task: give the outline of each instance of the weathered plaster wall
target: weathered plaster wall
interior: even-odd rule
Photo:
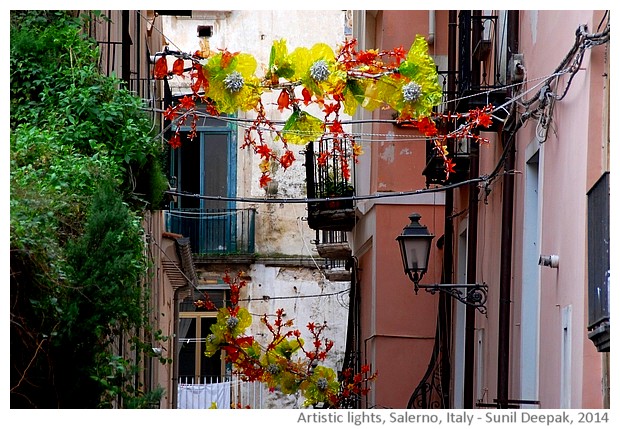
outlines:
[[[195,28],[199,25],[213,25],[213,35],[209,42],[212,50],[227,49],[232,52],[244,52],[252,54],[258,62],[256,76],[262,76],[268,62],[273,40],[286,39],[289,53],[297,47],[309,47],[318,42],[328,43],[335,51],[344,40],[346,27],[345,12],[341,10],[318,11],[314,10],[294,11],[234,10],[230,11],[193,11],[193,18],[163,16],[165,35],[171,39],[170,48],[191,52],[201,49]],[[263,314],[274,316],[277,309],[283,308],[288,319],[292,317],[305,338],[310,339],[305,325],[311,321],[328,324],[325,334],[326,338],[333,340],[335,344],[325,364],[340,370],[345,349],[348,308],[348,282],[331,282],[325,279],[319,268],[304,265],[280,267],[257,263],[251,265],[247,274],[250,280],[240,296],[255,319],[252,332],[261,343],[268,342],[269,332],[259,321]],[[316,232],[309,229],[305,219],[307,212],[305,204],[282,204],[278,203],[248,204],[240,202],[237,207],[253,207],[257,208],[256,225],[256,252],[261,255],[318,257],[313,242]],[[285,171],[281,168],[274,169],[272,186],[269,194],[259,186],[259,157],[249,149],[239,149],[237,155],[237,196],[244,197],[304,198],[306,194],[303,155],[304,146],[289,145],[297,161]],[[264,407],[273,408],[301,407],[304,398],[264,392]],[[267,117],[275,121],[286,120],[291,111],[278,112],[276,101],[279,91],[263,96]],[[187,82],[175,78],[173,85],[176,92],[183,92]],[[240,147],[245,127],[240,122],[237,132]],[[254,118],[253,112],[240,112],[238,118],[243,119]],[[281,143],[271,141],[270,146],[283,150]],[[309,112],[318,117],[323,117],[319,110],[314,109]],[[210,272],[209,276],[215,278],[218,273]]]

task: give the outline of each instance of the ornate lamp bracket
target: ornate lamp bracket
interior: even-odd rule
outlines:
[[[478,284],[431,284],[425,285],[416,283],[415,286],[416,294],[418,289],[426,289],[429,293],[433,294],[437,292],[443,292],[448,294],[459,301],[475,308],[483,314],[487,313],[486,305],[488,288],[486,283]]]

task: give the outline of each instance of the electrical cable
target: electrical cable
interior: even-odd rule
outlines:
[[[408,196],[437,192],[442,192],[448,189],[452,189],[469,184],[488,181],[490,178],[485,175],[477,178],[467,180],[434,188],[428,188],[410,191],[391,192],[361,196],[314,198],[282,198],[264,197],[260,198],[256,197],[231,197],[203,195],[194,193],[179,191],[165,191],[164,193],[168,195],[219,201],[253,203],[262,204],[260,203],[271,204],[275,203],[284,204],[304,204],[316,202],[355,200],[353,201],[366,200],[370,200]]]
[[[304,299],[328,297],[331,296],[336,296],[340,294],[347,293],[349,292],[350,288],[346,288],[335,292],[305,295],[279,296],[272,297],[267,295],[257,298],[251,298],[239,299],[239,302],[266,301],[274,300]]]
[[[308,245],[304,236],[303,230],[301,222],[301,217],[297,215],[295,206],[292,207],[294,208],[297,221],[297,225],[300,238],[301,237],[303,244],[311,259],[315,266],[322,276],[324,280],[328,280],[325,274],[321,268],[316,261]]]

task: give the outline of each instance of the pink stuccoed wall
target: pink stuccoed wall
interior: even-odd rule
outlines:
[[[601,358],[588,338],[585,326],[587,322],[587,204],[586,193],[590,186],[589,173],[601,175],[600,158],[589,152],[589,147],[601,145],[595,136],[603,126],[596,117],[602,112],[603,87],[591,84],[597,80],[592,69],[591,52],[587,52],[581,70],[575,77],[565,99],[556,103],[553,130],[541,148],[544,153],[542,196],[543,200],[541,250],[543,254],[556,254],[560,256],[560,269],[541,268],[541,291],[540,356],[540,397],[542,405],[547,408],[559,407],[560,350],[562,333],[560,309],[568,305],[572,306],[571,408],[597,408],[601,406],[600,378]],[[536,39],[522,31],[521,45],[528,62],[532,64],[531,76],[542,76],[554,70],[572,46],[575,32],[580,24],[588,24],[588,31],[594,31],[599,21],[594,21],[591,11],[564,11],[553,13],[521,12],[522,28],[536,28]],[[530,142],[525,136],[517,140],[521,149]],[[525,161],[519,158],[518,165]],[[520,230],[517,220],[516,231]],[[603,47],[597,49],[599,55]]]
[[[437,296],[421,290],[415,295],[413,284],[404,272],[396,237],[409,222],[408,216],[415,211],[421,214],[421,221],[434,235],[429,271],[424,278],[424,282],[438,282],[441,274],[441,256],[435,244],[443,232],[443,198],[430,197],[416,201],[395,200],[389,203],[379,201],[367,205],[365,213],[354,233],[360,268],[362,350],[364,358],[379,374],[364,405],[370,407],[405,408],[413,391],[422,379],[429,363],[434,342],[437,313]],[[369,189],[373,192],[406,191],[425,188],[425,179],[421,172],[425,165],[425,140],[397,141],[405,135],[416,136],[416,131],[378,123],[373,128],[373,134],[385,136],[371,145],[371,169]],[[408,51],[417,34],[428,35],[429,11],[378,11],[376,15],[376,45],[367,47],[386,51],[401,46]],[[392,119],[390,110],[373,112],[375,118]]]
[[[540,399],[541,408],[561,408],[561,389],[562,309],[568,306],[572,309],[570,345],[570,380],[565,388],[569,392],[571,408],[602,408],[601,379],[601,356],[587,337],[587,205],[586,192],[604,170],[601,143],[603,126],[601,120],[603,111],[602,58],[604,46],[586,52],[581,71],[575,77],[565,98],[557,102],[547,140],[539,145],[535,137],[535,121],[518,133],[516,171],[525,172],[526,154],[532,154],[537,144],[540,155],[541,230],[540,243],[542,255],[557,254],[560,258],[560,268],[540,267],[539,372],[539,397],[523,399]],[[588,31],[594,31],[603,13],[593,16],[593,11],[521,11],[519,51],[524,53],[528,78],[544,77],[552,73],[573,45],[576,30],[580,24],[588,24]],[[517,174],[515,186],[515,215],[513,245],[513,262],[510,394],[514,398],[521,398],[520,373],[520,347],[522,262],[524,221],[524,174]],[[498,217],[501,212],[501,199],[491,195],[490,206],[483,209],[486,225],[480,238],[484,243],[483,256],[479,258],[479,274],[487,278],[498,278],[496,256],[500,251],[498,241],[492,238],[500,235]],[[490,398],[495,398],[497,318],[496,309],[490,304],[488,320],[478,319],[478,327],[487,329],[486,370],[483,378]],[[498,154],[481,150],[481,163],[491,165]],[[495,293],[490,289],[489,302],[498,302]],[[502,189],[498,184],[493,192],[500,193]],[[599,64],[593,64],[592,58],[598,58]],[[567,79],[558,87],[563,89]]]
[[[411,394],[424,375],[430,359],[434,340],[437,311],[437,296],[421,290],[415,295],[413,285],[404,272],[396,237],[409,222],[408,217],[414,210],[422,215],[421,223],[427,225],[430,231],[436,235],[429,265],[429,271],[424,278],[424,282],[436,282],[440,275],[441,263],[439,252],[435,244],[443,229],[441,222],[444,207],[438,206],[375,205],[366,220],[373,219],[373,247],[360,256],[362,317],[361,324],[363,348],[366,359],[380,375],[372,386],[370,397],[371,404],[382,407],[405,408]]]
[[[602,355],[597,351],[587,336],[587,242],[586,192],[606,168],[604,84],[605,76],[606,46],[587,50],[582,66],[564,99],[556,103],[548,138],[539,148],[535,138],[535,123],[530,123],[517,133],[512,259],[509,398],[540,400],[540,408],[602,408]],[[439,238],[443,232],[444,213],[443,200],[413,199],[387,203],[380,200],[360,205],[363,215],[353,234],[354,254],[358,257],[360,270],[362,351],[365,362],[380,373],[364,406],[402,408],[421,379],[429,362],[434,336],[437,311],[437,297],[422,290],[415,296],[411,282],[404,273],[395,238],[407,223],[409,214],[416,211],[422,215],[421,221]],[[489,194],[480,198],[478,218],[477,281],[488,283],[487,316],[476,314],[476,334],[484,333],[482,347],[476,347],[474,368],[463,369],[474,373],[475,401],[492,402],[497,396],[499,292],[503,191],[501,178],[491,184]],[[535,267],[540,278],[540,301],[537,393],[532,397],[522,394],[527,386],[521,386],[521,372],[528,360],[521,349],[522,297],[524,230],[532,226],[524,223],[526,157],[540,149],[540,253],[560,255],[560,268]],[[573,44],[579,24],[587,24],[589,33],[595,31],[605,11],[521,11],[520,16],[519,51],[525,55],[526,79],[543,78],[553,73]],[[405,143],[391,137],[415,132],[384,124],[374,126],[372,132],[386,137],[370,146],[370,192],[404,191],[424,188],[424,141],[415,140]],[[376,11],[375,49],[388,49],[403,45],[406,49],[417,34],[427,35],[429,11]],[[484,133],[490,142],[480,147],[480,174],[491,173],[502,154],[502,142],[495,133]],[[447,54],[448,11],[435,11],[435,42],[429,50],[439,60]],[[562,308],[571,307],[569,380],[561,380]],[[455,238],[467,225],[468,189],[455,190],[454,224]],[[442,256],[434,240],[429,273],[424,278],[425,283],[440,281]],[[390,119],[391,111],[373,112],[375,118]],[[561,403],[563,384],[569,404]],[[459,256],[455,246],[455,275],[459,274],[456,266]],[[532,88],[540,79],[527,84],[524,89]],[[568,82],[564,77],[558,91]]]

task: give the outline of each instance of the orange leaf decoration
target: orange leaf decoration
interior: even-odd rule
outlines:
[[[182,98],[179,101],[180,106],[181,106],[185,109],[190,110],[194,108],[195,106],[195,101],[193,97],[191,96],[187,96],[187,95]]]
[[[202,86],[206,93],[209,87],[209,83],[205,76],[204,76],[202,67],[199,63],[195,63],[191,72],[190,71],[190,76],[193,80],[194,78],[194,82],[191,86],[191,88],[194,93],[198,93]]]
[[[173,74],[177,75],[182,76],[184,72],[184,60],[180,58],[177,58],[173,64],[172,71]]]
[[[304,99],[303,101],[305,105],[307,105],[311,103],[312,99],[311,93],[304,87],[302,91],[302,95]]]
[[[492,124],[492,117],[488,114],[484,113],[480,113],[478,117],[478,124],[486,128],[490,127]]]
[[[291,166],[295,159],[294,155],[292,151],[288,150],[289,151],[286,151],[284,155],[282,155],[280,159],[280,163],[284,169],[286,169]]]
[[[432,136],[437,135],[438,131],[435,124],[432,120],[427,117],[425,117],[418,121],[417,125],[419,130],[427,136]]]
[[[168,74],[168,72],[166,56],[164,55],[157,60],[155,64],[153,74],[155,79],[164,79]]]
[[[378,51],[370,49],[370,50],[358,52],[357,56],[357,60],[361,63],[366,64],[370,64],[377,58],[378,52]]]
[[[173,121],[178,115],[178,113],[176,107],[170,106],[169,106],[164,112],[163,114],[165,119],[171,121]]]
[[[174,134],[169,140],[169,145],[174,149],[178,148],[181,146],[181,142],[180,137],[178,134]]]
[[[450,173],[456,173],[456,170],[455,172],[454,168],[456,165],[456,163],[452,161],[454,160],[448,159],[446,162],[447,172]]]
[[[328,116],[333,113],[337,113],[341,107],[339,103],[325,103],[324,106],[323,110],[326,116]]]
[[[290,103],[290,98],[289,94],[287,90],[282,90],[279,97],[277,102],[278,104],[278,109],[281,113],[286,107],[287,109]]]
[[[222,53],[221,61],[219,66],[223,69],[227,68],[234,57],[240,53],[238,52],[232,53],[225,49]]]
[[[329,157],[329,153],[327,152],[321,152],[318,157],[317,160],[318,165],[323,166],[327,164],[327,161]]]
[[[339,133],[343,133],[344,131],[340,122],[336,120],[329,126],[330,132],[337,134]]]
[[[257,153],[262,157],[260,158],[269,159],[271,156],[272,152],[268,145],[264,144],[263,144],[256,146],[256,153]]]
[[[259,184],[261,188],[265,188],[272,179],[269,177],[267,173],[263,173],[261,177],[260,178]]]

